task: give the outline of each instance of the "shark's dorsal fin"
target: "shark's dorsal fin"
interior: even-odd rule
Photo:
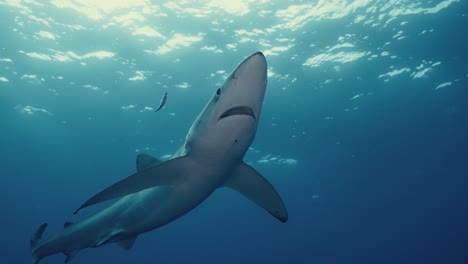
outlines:
[[[72,225],[74,224],[70,222],[65,222],[64,224],[64,228],[67,228],[71,226]]]
[[[184,156],[173,159],[167,161],[136,173],[108,187],[91,198],[78,208],[74,213],[75,214],[80,210],[88,206],[134,193],[157,186],[172,185],[176,184],[192,171],[193,161],[188,156]]]
[[[137,237],[135,236],[133,237],[132,237],[122,240],[116,242],[120,247],[126,250],[130,250],[133,246]]]
[[[136,163],[137,169],[138,172],[147,168],[157,165],[161,163],[160,159],[159,161],[158,159],[146,154],[139,154],[137,157]]]
[[[227,182],[223,185],[237,191],[266,210],[275,217],[282,222],[286,222],[288,219],[288,212],[280,196],[271,184],[260,174],[254,169],[245,163],[241,163],[234,171],[231,177],[226,181]]]
[[[75,251],[66,252],[64,253],[66,257],[65,262],[65,263],[69,263],[72,259],[76,257],[76,256],[79,252],[79,250],[73,250]]]

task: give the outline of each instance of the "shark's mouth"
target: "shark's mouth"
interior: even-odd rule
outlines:
[[[219,119],[222,119],[230,116],[237,115],[245,115],[250,116],[256,120],[256,118],[254,114],[254,112],[251,107],[245,106],[237,106],[239,107],[234,107],[229,109],[222,114]]]

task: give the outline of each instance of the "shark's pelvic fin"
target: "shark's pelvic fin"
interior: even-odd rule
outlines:
[[[137,157],[136,163],[137,167],[137,171],[139,172],[150,167],[157,165],[161,163],[161,161],[149,155],[145,154],[139,154]]]
[[[76,257],[76,256],[79,252],[79,250],[76,250],[72,251],[64,253],[66,257],[65,262],[65,263],[69,263],[72,259]]]
[[[116,242],[120,247],[126,250],[130,250],[133,246],[137,237],[135,236],[133,237],[132,237]]]
[[[74,213],[75,214],[80,210],[84,208],[98,203],[117,198],[153,187],[167,185],[173,185],[183,179],[185,175],[191,171],[191,161],[188,156],[184,156],[173,159],[167,161],[136,173],[108,187],[91,198],[78,208]]]
[[[98,239],[95,244],[94,247],[98,247],[103,245],[119,241],[124,237],[123,233],[121,229],[115,229],[105,234]]]
[[[288,220],[288,212],[280,196],[271,184],[259,173],[255,169],[244,163],[241,163],[236,169],[224,185],[224,187],[228,187],[240,193],[266,210],[283,223]]]

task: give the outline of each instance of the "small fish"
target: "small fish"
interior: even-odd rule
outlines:
[[[156,112],[163,108],[165,106],[167,99],[167,92],[165,92],[161,99],[160,103],[158,107],[155,111]]]

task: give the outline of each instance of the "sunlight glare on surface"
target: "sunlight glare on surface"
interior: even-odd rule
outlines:
[[[51,3],[59,8],[70,8],[84,14],[90,18],[96,20],[102,19],[107,15],[117,12],[121,10],[125,10],[137,8],[142,8],[142,13],[151,13],[153,9],[151,4],[144,0],[135,0],[131,1],[123,0],[102,0],[98,1],[88,0],[78,0],[74,1],[66,0],[53,0]]]

